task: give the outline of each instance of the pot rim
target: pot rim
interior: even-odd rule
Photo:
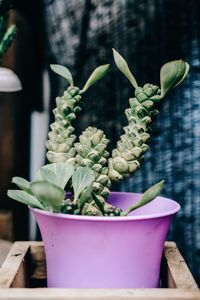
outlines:
[[[113,222],[118,221],[116,222],[123,221],[121,222],[128,221],[154,219],[168,216],[176,214],[180,209],[181,207],[177,202],[171,199],[159,196],[156,198],[160,198],[160,200],[166,201],[170,202],[174,204],[174,208],[168,210],[164,212],[156,213],[151,213],[142,215],[118,216],[112,216],[114,217],[106,216],[92,216],[74,215],[59,213],[52,213],[48,211],[45,211],[40,209],[29,207],[30,210],[37,213],[51,217],[67,219],[73,220],[86,221],[96,221]],[[112,192],[111,191],[112,195],[118,194],[130,194],[129,192]],[[131,193],[131,194],[136,195],[141,195],[143,194],[137,193]]]

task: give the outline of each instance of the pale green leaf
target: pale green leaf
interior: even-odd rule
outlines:
[[[61,188],[62,189],[64,189],[67,183],[71,177],[74,171],[74,167],[72,164],[68,163],[51,163],[53,164],[48,164],[42,167],[38,172],[36,176],[36,180],[46,181],[51,183]]]
[[[190,67],[188,66],[190,65],[182,60],[174,60],[176,61],[171,61],[163,65],[160,72],[161,95],[161,97],[164,97],[171,89],[175,87],[183,81],[187,75]]]
[[[85,204],[86,203],[90,203],[92,200],[92,186],[89,186],[81,195],[78,202],[79,209],[82,210]]]
[[[186,77],[190,69],[190,65],[186,62],[184,62],[185,64],[185,68],[186,66],[185,71],[185,72],[181,79],[175,86],[175,87],[179,85]]]
[[[31,183],[31,188],[32,192],[35,196],[48,210],[57,212],[60,211],[60,207],[64,198],[64,190],[56,186],[51,183],[44,181],[36,181]]]
[[[154,185],[147,190],[145,192],[140,200],[132,206],[124,213],[121,215],[127,215],[134,210],[147,204],[153,200],[158,196],[159,196],[164,186],[164,180],[163,180],[158,183]]]
[[[70,71],[64,66],[56,64],[51,64],[50,67],[53,71],[59,75],[64,78],[69,82],[70,86],[73,86],[73,79]]]
[[[21,203],[25,204],[34,208],[45,209],[43,205],[39,202],[37,198],[32,195],[31,195],[25,191],[17,190],[8,190],[8,191],[7,195],[11,198]]]
[[[12,183],[16,184],[18,187],[25,191],[29,193],[31,193],[30,182],[23,178],[19,177],[13,177],[12,179]]]
[[[116,64],[116,65],[121,72],[125,75],[133,86],[135,88],[139,87],[138,86],[136,79],[135,79],[130,70],[127,63],[123,57],[114,49],[113,50],[114,60]]]
[[[74,192],[74,200],[76,201],[79,197],[82,191],[90,185],[91,185],[94,180],[94,177],[93,172],[90,168],[86,167],[78,167],[76,171],[74,173],[72,177],[72,184]]]
[[[105,76],[108,70],[109,66],[109,64],[105,64],[107,65],[102,65],[98,67],[94,70],[89,78],[85,84],[83,88],[80,92],[80,94],[81,94],[87,91],[89,88],[90,87]]]

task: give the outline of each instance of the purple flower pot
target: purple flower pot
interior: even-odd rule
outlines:
[[[158,196],[154,201],[143,207],[133,212],[128,217],[101,217],[79,216],[60,214],[55,214],[37,209],[31,209],[39,225],[44,243],[47,263],[47,269],[48,287],[77,288],[154,288],[158,287],[159,280],[160,266],[164,243],[170,224],[174,215],[180,208],[179,204],[172,200]],[[108,201],[124,210],[140,198],[141,194],[112,192]]]

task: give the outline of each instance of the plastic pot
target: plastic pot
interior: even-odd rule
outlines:
[[[31,209],[36,219],[40,229],[44,243],[47,265],[47,273],[48,287],[79,288],[158,288],[159,280],[160,267],[164,243],[169,227],[173,217],[180,208],[179,204],[172,200],[158,196],[154,201],[143,207],[133,212],[128,217],[101,217],[79,216],[51,213],[37,209]],[[130,206],[142,196],[135,193],[112,192],[108,202],[120,207],[124,210]]]

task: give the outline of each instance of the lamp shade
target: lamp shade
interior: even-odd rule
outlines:
[[[21,82],[20,81],[17,75],[11,70],[7,68],[1,67],[0,68],[0,92],[13,92],[22,90]]]

